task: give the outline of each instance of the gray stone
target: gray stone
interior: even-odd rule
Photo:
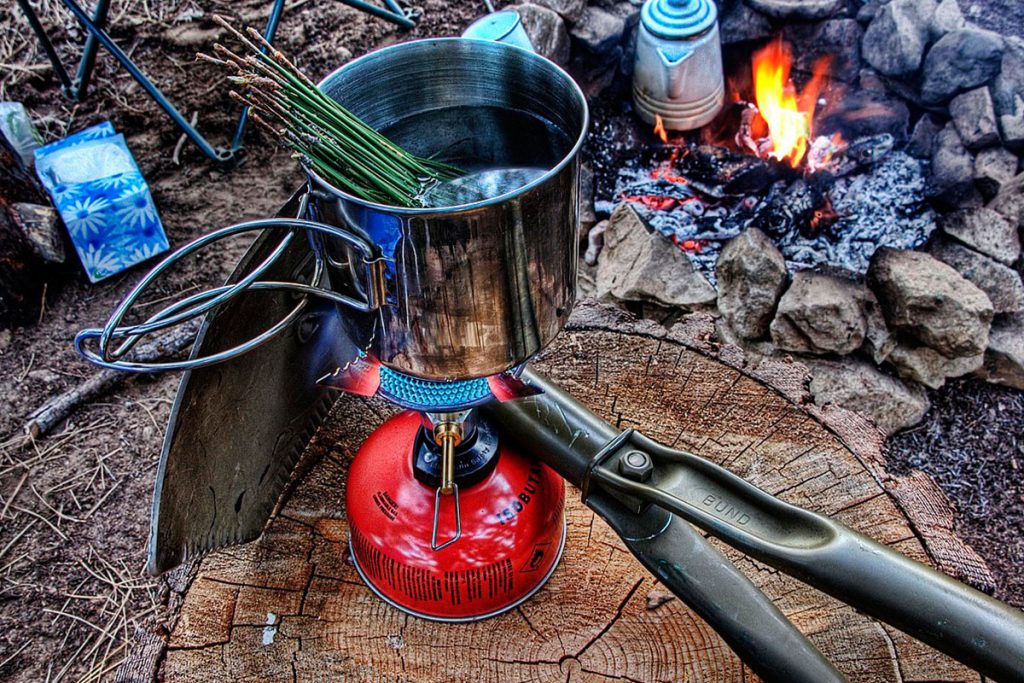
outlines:
[[[716,269],[719,290],[718,301],[719,310],[730,327],[743,339],[757,339],[766,336],[778,302],[784,291],[788,275],[784,259],[779,251],[767,236],[757,228],[749,228],[724,246],[717,260]]]
[[[623,18],[597,7],[588,6],[581,17],[570,29],[570,35],[585,46],[590,51],[598,55],[608,55],[622,40],[625,29],[625,22]]]
[[[988,87],[979,87],[954,97],[949,106],[949,110],[962,142],[968,150],[974,151],[997,144],[1000,139],[995,117],[992,99]]]
[[[9,350],[13,336],[11,330],[4,329],[6,330],[0,330],[0,355],[5,354]]]
[[[992,305],[986,294],[946,264],[923,252],[882,248],[875,252],[867,273],[868,283],[881,304],[888,328],[906,339],[929,347],[950,358],[977,355],[987,347],[989,327],[993,316]]]
[[[1017,109],[1016,113],[999,115],[998,122],[1001,136],[1004,144],[1010,149],[1020,153],[1024,153],[1024,98],[1019,98],[1017,105]]]
[[[863,36],[862,49],[865,60],[880,73],[890,76],[903,76],[915,73],[920,66],[928,41],[929,21],[936,8],[935,0],[892,0],[887,4],[883,5],[872,20]]]
[[[876,364],[882,364],[896,345],[898,340],[890,332],[885,322],[881,306],[874,294],[869,289],[865,288],[865,297],[862,303],[867,325],[865,339],[862,350],[868,354]]]
[[[1017,312],[1024,309],[1024,285],[1016,271],[988,257],[962,245],[953,242],[942,240],[930,246],[929,253],[956,269],[960,274],[986,293],[990,300],[995,313]]]
[[[916,158],[923,159],[930,158],[939,133],[943,128],[934,117],[928,114],[923,114],[914,126],[907,144],[905,151]]]
[[[604,245],[604,237],[609,221],[606,219],[596,224],[588,231],[587,238],[587,245],[583,259],[588,266],[596,266],[602,249]]]
[[[856,14],[856,20],[862,24],[869,24],[877,15],[880,9],[886,3],[879,0],[867,0],[858,10]]]
[[[957,94],[980,86],[992,80],[1000,71],[1004,40],[996,33],[979,29],[966,28],[948,32],[932,46],[924,60],[923,80],[921,87],[921,98],[927,104],[939,104],[947,101]]]
[[[571,51],[571,44],[569,35],[563,20],[556,12],[545,7],[533,4],[524,4],[514,8],[519,12],[525,29],[537,53],[562,66],[566,66],[569,62]]]
[[[1021,245],[1017,227],[996,211],[986,207],[980,207],[953,212],[941,219],[941,227],[945,232],[978,251],[1008,265],[1012,265],[1020,255]]]
[[[742,0],[727,0],[720,4],[719,27],[722,45],[727,45],[750,40],[757,40],[771,37],[776,32],[769,19],[764,15],[754,10]]]
[[[1024,98],[1024,39],[1016,36],[1005,37],[1005,45],[1001,60],[1001,68],[999,73],[992,83],[992,91],[995,111],[998,115],[1015,114],[1021,111]]]
[[[793,68],[804,73],[811,73],[814,65],[820,58],[826,56],[831,59],[829,70],[830,77],[849,83],[857,82],[861,65],[861,42],[865,32],[854,18],[835,18],[823,22],[807,23],[788,22],[783,29],[783,37],[792,44],[801,47],[794,54]]]
[[[858,84],[861,89],[881,94],[885,94],[887,90],[885,83],[881,76],[874,69],[868,68],[864,68],[859,71],[858,78]]]
[[[1000,73],[992,82],[992,92],[997,119],[1004,144],[1018,153],[1024,153],[1024,39],[1015,36],[1006,38],[1006,46],[1003,54]]]
[[[819,20],[832,16],[844,4],[842,0],[745,0],[752,8],[770,17],[778,19]]]
[[[998,194],[985,206],[988,208],[994,210],[1018,228],[1024,228],[1024,172],[1005,183]]]
[[[539,5],[545,7],[554,11],[566,21],[570,23],[575,23],[581,18],[586,8],[587,4],[586,0],[528,0],[529,4]]]
[[[622,203],[615,209],[604,232],[604,247],[599,255],[596,277],[596,296],[600,299],[609,300],[648,302],[670,307],[703,308],[714,304],[716,297],[715,289],[701,274],[682,250],[658,232],[649,229],[642,219],[628,203]]]
[[[772,340],[780,350],[799,353],[821,354],[834,353],[842,355],[851,353],[862,346],[867,332],[867,320],[861,305],[865,287],[849,280],[811,271],[799,271],[793,277],[792,283],[780,299],[775,317],[770,326]]]
[[[963,145],[953,123],[949,122],[937,135],[932,153],[932,175],[929,181],[929,193],[948,205],[956,205],[973,190],[974,164],[973,158]]]
[[[932,41],[936,41],[944,35],[952,31],[965,28],[967,25],[957,0],[941,0],[931,18],[929,25],[929,36]]]
[[[975,158],[974,167],[975,182],[983,197],[987,200],[991,200],[1009,183],[1013,180],[1017,173],[1018,159],[1014,153],[1003,147],[993,147],[979,152]]]
[[[1024,313],[1002,316],[992,323],[989,346],[985,354],[984,365],[982,373],[989,382],[1009,386],[1024,391]]]
[[[926,346],[911,346],[900,344],[893,349],[887,359],[894,367],[901,378],[917,382],[933,389],[937,389],[944,385],[947,378],[964,376],[977,370],[983,365],[984,353],[957,358],[949,358]]]
[[[931,406],[924,389],[916,385],[908,385],[897,378],[881,371],[869,362],[850,357],[837,361],[814,359],[806,362],[812,374],[809,390],[818,406],[833,404],[862,414],[873,422],[888,436],[900,430],[919,423]]]

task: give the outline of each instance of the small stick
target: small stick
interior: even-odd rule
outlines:
[[[69,416],[82,405],[108,392],[120,384],[129,376],[125,373],[110,369],[103,369],[71,389],[50,399],[32,413],[17,435],[0,444],[0,449],[21,449],[49,432],[59,423]],[[134,352],[133,359],[142,362],[152,362],[180,352],[192,344],[198,332],[200,321],[194,320],[173,329],[150,342],[139,346]]]

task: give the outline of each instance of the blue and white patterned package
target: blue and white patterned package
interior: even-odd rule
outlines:
[[[91,282],[97,282],[168,250],[169,245],[147,185],[121,134],[117,134],[108,121],[35,150],[36,172],[62,217],[83,266]]]

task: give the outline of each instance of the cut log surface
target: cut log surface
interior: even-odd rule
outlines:
[[[379,401],[347,397],[341,399],[303,456],[307,469],[259,541],[218,551],[204,558],[189,585],[180,589],[181,603],[161,666],[165,681],[693,681],[749,681],[758,680],[708,626],[655,582],[600,519],[582,505],[574,488],[567,495],[568,538],[564,557],[549,583],[537,595],[510,613],[478,623],[451,625],[418,620],[384,604],[364,586],[347,556],[347,529],[343,507],[346,466],[366,436],[395,409]],[[802,367],[780,364],[745,369],[736,349],[709,346],[706,318],[681,324],[669,332],[652,324],[625,321],[604,309],[583,307],[560,339],[533,364],[606,419],[722,464],[784,500],[824,513],[913,557],[981,586],[992,581],[982,560],[953,534],[946,502],[926,477],[890,478],[882,468],[881,437],[862,420],[842,410],[821,410],[804,402]],[[979,681],[980,676],[937,652],[774,570],[726,548],[727,553],[852,681]]]

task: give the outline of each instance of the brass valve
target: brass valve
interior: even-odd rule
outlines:
[[[441,473],[441,493],[448,495],[452,494],[454,490],[455,464],[455,448],[463,441],[463,429],[461,424],[456,422],[442,422],[435,425],[434,430],[435,443],[442,448]]]

